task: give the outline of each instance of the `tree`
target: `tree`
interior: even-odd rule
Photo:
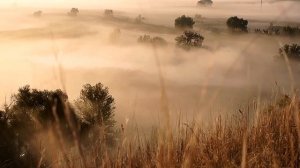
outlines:
[[[214,3],[213,2],[212,0],[201,0],[197,2],[198,5],[203,6],[210,6]]]
[[[78,15],[79,11],[79,9],[77,8],[72,8],[68,14],[69,16],[73,16],[73,17]]]
[[[40,10],[35,12],[34,11],[33,16],[37,17],[41,17],[43,12]]]
[[[247,29],[248,21],[243,19],[244,18],[239,18],[236,16],[232,17],[231,17],[227,20],[227,24],[228,28],[229,28],[235,31],[241,31],[245,32],[249,31]]]
[[[283,57],[287,56],[287,58],[300,61],[300,45],[296,44],[290,44],[292,45],[286,44],[284,46],[279,49],[279,53],[281,57]]]
[[[167,41],[161,37],[156,36],[152,38],[150,35],[143,35],[145,36],[141,36],[138,38],[138,42],[140,43],[147,44],[151,44],[155,46],[165,46],[167,45]]]
[[[204,40],[204,37],[198,33],[193,31],[184,31],[184,33],[176,38],[175,41],[176,39],[177,46],[178,46],[185,49],[198,48],[202,47],[202,44]]]
[[[182,16],[175,19],[175,28],[186,29],[186,28],[191,29],[193,29],[193,25],[195,24],[194,20],[190,17],[188,17],[184,15],[182,15]]]
[[[104,11],[104,15],[107,17],[113,17],[113,10],[109,9],[107,9]]]
[[[114,99],[109,93],[108,88],[103,86],[101,83],[97,83],[97,84],[93,86],[89,84],[84,85],[82,91],[81,89],[80,98],[76,102],[76,106],[79,110],[82,116],[84,124],[82,128],[82,136],[85,137],[85,142],[87,143],[91,141],[96,141],[100,136],[100,130],[104,127],[104,135],[103,135],[106,139],[108,143],[113,143],[114,137],[114,130],[113,130],[115,123],[114,116],[114,112],[115,106]]]
[[[287,26],[283,27],[283,33],[290,36],[299,35],[300,33],[300,29],[297,27],[296,27]]]
[[[144,19],[145,21],[145,17],[143,17],[140,13],[135,19],[135,22],[139,24],[143,22]]]

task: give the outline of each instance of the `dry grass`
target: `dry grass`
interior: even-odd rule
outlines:
[[[164,130],[154,128],[149,138],[136,136],[136,138],[128,137],[125,129],[121,129],[121,133],[116,146],[112,147],[107,146],[105,142],[105,137],[99,137],[99,141],[95,142],[89,150],[83,149],[83,155],[76,154],[75,148],[68,148],[65,159],[58,150],[56,160],[50,160],[52,167],[150,167],[219,167],[299,167],[300,152],[299,145],[299,110],[300,105],[297,97],[291,98],[285,95],[284,97],[260,111],[257,118],[252,117],[249,112],[240,110],[238,114],[234,115],[229,119],[225,119],[220,116],[216,119],[215,123],[207,128],[202,127],[193,122],[189,124],[178,122],[178,127],[171,134]],[[86,165],[82,164],[83,159],[86,161]]]

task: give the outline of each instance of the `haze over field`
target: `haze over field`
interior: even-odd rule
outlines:
[[[299,25],[299,2],[264,3],[262,9],[259,3],[228,3],[228,1],[215,1],[215,6],[208,8],[200,8],[195,6],[195,1],[162,1],[158,2],[121,0],[103,2],[95,1],[86,2],[82,1],[45,1],[21,0],[13,2],[1,2],[3,8],[0,13],[0,42],[1,62],[0,71],[2,77],[0,87],[5,89],[0,92],[1,102],[8,101],[11,94],[16,92],[19,87],[28,84],[33,88],[48,89],[65,88],[70,98],[74,99],[79,96],[79,91],[83,84],[100,82],[109,87],[112,94],[116,99],[118,119],[122,122],[136,113],[137,117],[141,117],[146,120],[150,116],[149,122],[157,121],[161,89],[157,64],[155,58],[159,58],[166,85],[171,111],[178,114],[183,108],[185,113],[193,115],[208,116],[207,111],[224,111],[228,109],[232,110],[256,98],[260,95],[270,95],[275,87],[275,83],[289,91],[292,83],[299,87],[298,76],[300,68],[295,65],[292,69],[295,76],[290,77],[285,63],[278,61],[275,57],[278,53],[278,49],[282,44],[299,42],[299,38],[258,36],[254,34],[236,36],[226,33],[226,19],[231,16],[237,15],[250,19],[249,27],[253,29],[259,26],[268,26],[271,21],[280,25],[290,24]],[[204,49],[187,52],[175,47],[175,37],[181,34],[173,28],[175,18],[183,14],[193,16],[198,13],[207,18],[207,23],[195,25],[195,30],[199,30],[205,38],[204,43]],[[146,34],[164,37],[168,42],[168,47],[155,49],[150,46],[141,45],[137,43],[137,37]],[[103,17],[103,11],[107,8],[115,9],[115,16],[121,20],[108,20]],[[78,18],[70,18],[66,14],[71,7],[79,7],[80,12]],[[144,24],[138,25],[131,21],[141,13],[146,19]],[[112,41],[111,37],[116,29],[120,29],[121,33],[118,41]],[[32,17],[32,13],[40,8],[45,13],[39,18]],[[213,106],[208,102],[215,102],[219,103],[219,107]]]

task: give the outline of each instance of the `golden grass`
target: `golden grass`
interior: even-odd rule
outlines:
[[[241,167],[299,167],[300,162],[300,148],[299,143],[300,139],[299,114],[300,104],[297,97],[291,98],[285,95],[284,97],[260,111],[258,117],[252,117],[249,112],[240,110],[239,113],[234,115],[228,119],[219,116],[213,124],[209,128],[205,128],[195,123],[178,123],[178,128],[162,131],[159,129],[153,129],[150,137],[142,137],[132,138],[127,136],[126,130],[122,129],[119,137],[116,146],[112,147],[107,146],[105,142],[105,136],[101,137],[89,150],[83,148],[80,155],[74,147],[69,148],[65,147],[65,156],[61,155],[61,150],[57,150],[56,156],[56,160],[49,160],[52,167],[113,167],[117,168],[126,167],[144,167],[149,168],[156,167],[160,168],[165,167]],[[75,142],[75,146],[80,144]],[[82,150],[79,146],[77,149]]]

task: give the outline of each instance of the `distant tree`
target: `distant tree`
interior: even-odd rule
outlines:
[[[107,17],[113,17],[113,10],[109,9],[107,9],[104,11],[104,15]]]
[[[196,14],[194,18],[194,21],[197,22],[202,22],[203,20],[203,16],[200,14]]]
[[[179,36],[174,40],[176,40],[177,46],[178,46],[185,49],[198,48],[202,47],[202,44],[204,40],[204,37],[198,33],[193,31],[186,31],[183,33],[184,34]]]
[[[143,22],[144,19],[145,21],[145,18],[140,14],[136,17],[135,22],[139,24]]]
[[[299,35],[300,33],[300,29],[297,27],[296,27],[287,26],[283,27],[283,33],[287,35],[293,36],[294,35]]]
[[[184,15],[181,15],[183,16],[177,18],[176,20],[175,18],[175,28],[186,29],[186,28],[191,29],[193,29],[193,25],[195,24],[194,20],[190,17],[188,17]]]
[[[120,38],[121,34],[121,30],[118,28],[117,28],[113,30],[110,35],[110,41],[113,42],[117,42]]]
[[[247,29],[248,21],[243,19],[244,18],[239,18],[236,16],[232,17],[231,17],[227,20],[227,24],[228,28],[229,28],[236,31],[236,30],[239,31],[247,32],[248,31]]]
[[[300,61],[300,45],[296,44],[290,44],[292,45],[286,44],[284,46],[279,49],[279,53],[281,57],[285,57],[286,56],[290,59],[296,60]]]
[[[201,0],[197,2],[198,5],[203,6],[210,6],[214,3],[213,2],[212,0]]]
[[[167,45],[167,41],[161,37],[159,37],[157,36],[152,38],[150,35],[142,35],[144,36],[140,36],[138,39],[139,44],[140,43],[147,44],[151,44],[157,46],[165,46]]]
[[[72,8],[68,14],[70,16],[77,16],[79,12],[79,9],[77,8]]]
[[[41,17],[43,12],[40,10],[35,12],[34,11],[33,16],[37,17]]]
[[[142,35],[144,36],[140,36],[138,39],[138,42],[141,43],[150,43],[151,41],[152,40],[150,35]]]

